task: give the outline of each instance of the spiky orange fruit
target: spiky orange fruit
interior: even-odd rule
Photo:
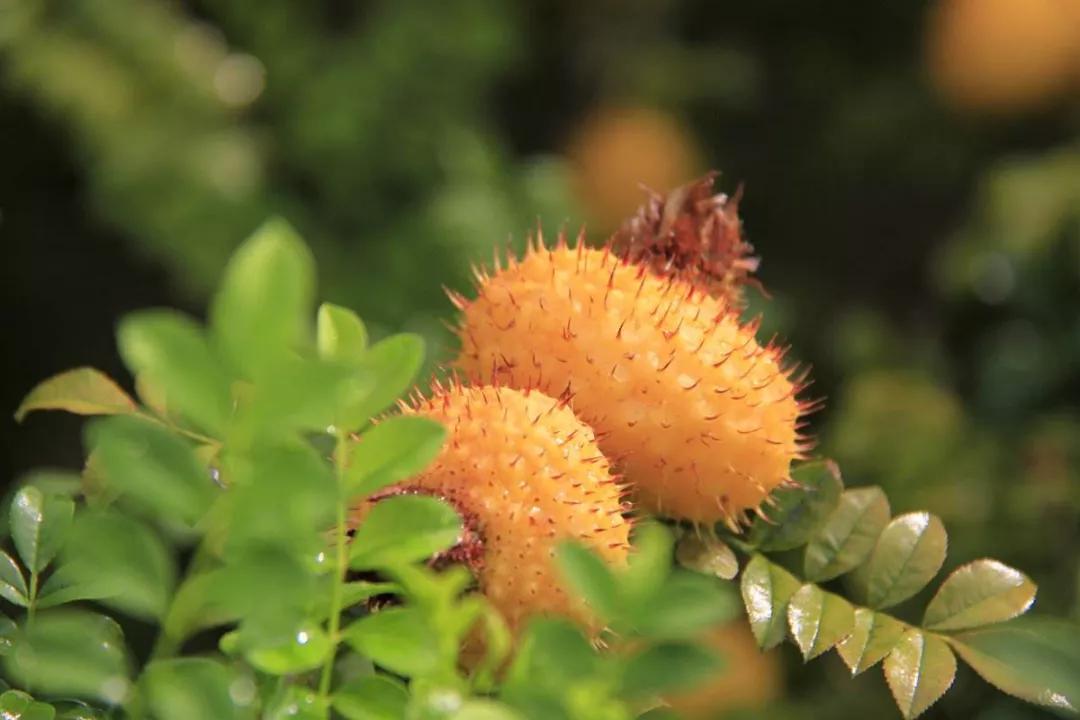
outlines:
[[[568,247],[562,238],[552,250],[535,241],[521,260],[513,259],[490,275],[478,273],[478,298],[451,297],[463,313],[460,329],[463,347],[457,364],[471,378],[493,377],[513,387],[537,387],[552,395],[568,394],[575,413],[597,430],[602,451],[615,460],[646,510],[699,523],[723,521],[734,528],[789,476],[790,465],[805,449],[797,428],[804,407],[796,397],[801,386],[782,365],[782,349],[755,340],[756,323],[742,324],[724,294],[712,295],[680,275],[660,276],[646,264],[632,263],[607,249]]]
[[[576,418],[566,403],[537,391],[488,386],[436,385],[428,398],[415,397],[402,412],[428,417],[446,425],[448,440],[438,457],[420,474],[405,481],[408,491],[425,491],[444,498],[457,507],[479,538],[480,551],[472,564],[480,589],[515,631],[533,614],[558,614],[586,621],[588,616],[577,600],[568,594],[552,559],[556,545],[567,538],[580,541],[614,565],[625,562],[629,547],[630,521],[624,517],[623,489],[596,443],[593,430]]]

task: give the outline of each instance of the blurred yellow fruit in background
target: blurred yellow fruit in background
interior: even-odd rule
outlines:
[[[1036,106],[1080,89],[1080,0],[940,0],[930,14],[927,30],[927,63],[934,83],[951,104],[968,109],[998,111],[1018,111]]]
[[[602,107],[592,112],[577,129],[568,147],[568,156],[571,163],[576,193],[591,219],[605,232],[612,230],[635,211],[645,198],[641,185],[660,191],[676,186],[699,173],[698,153],[688,128],[673,116],[661,110],[645,107]]]

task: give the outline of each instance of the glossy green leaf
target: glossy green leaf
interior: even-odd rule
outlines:
[[[539,684],[559,689],[593,676],[601,669],[600,659],[595,649],[578,628],[567,620],[552,618],[536,618],[530,622],[521,640],[519,648],[507,676],[507,685],[513,688],[523,688]]]
[[[343,636],[346,642],[357,651],[369,657],[378,665],[398,674],[408,676],[422,676],[435,670],[440,663],[439,639],[430,627],[425,617],[419,610],[409,607],[392,607],[360,619],[345,629]]]
[[[688,534],[679,541],[676,550],[676,559],[681,566],[693,571],[708,575],[712,575],[725,580],[731,580],[738,574],[739,568],[738,561],[734,553],[727,544],[717,538],[703,538],[696,535]]]
[[[851,604],[841,597],[822,590],[819,586],[809,583],[802,586],[791,598],[788,608],[788,621],[793,636],[805,660],[810,660],[822,654],[850,635],[854,626],[854,609]]]
[[[721,665],[720,658],[700,645],[683,642],[665,642],[647,646],[630,656],[623,665],[620,678],[620,695],[631,698],[641,698],[691,688],[717,671]]]
[[[312,307],[315,277],[314,261],[309,250],[293,229],[282,218],[268,221],[240,246],[228,263],[219,289],[211,305],[210,324],[216,345],[244,375],[252,379],[294,350],[305,335]]]
[[[416,416],[396,416],[380,422],[361,436],[360,440],[351,447],[346,475],[346,490],[350,498],[373,493],[386,486],[407,478],[420,472],[438,455],[446,439],[446,430],[441,424],[427,418]]]
[[[780,551],[793,549],[804,545],[818,530],[838,503],[843,487],[839,469],[832,461],[820,461],[803,464],[791,474],[799,487],[779,489],[773,496],[776,505],[766,509],[768,519],[758,518],[751,528],[748,537],[750,544],[764,551]]]
[[[164,521],[179,520],[192,526],[202,517],[219,491],[203,464],[199,462],[190,443],[154,422],[132,417],[116,417],[91,424],[87,430],[87,444],[95,454],[106,486],[131,498],[138,505]]]
[[[740,585],[743,599],[754,636],[762,649],[770,649],[782,642],[788,629],[787,610],[790,599],[800,589],[800,582],[784,569],[770,562],[763,555],[754,555],[743,571]]]
[[[1025,612],[1033,603],[1037,587],[1026,575],[993,559],[980,559],[962,566],[954,571],[944,582],[927,607],[923,622],[926,628],[940,630],[961,630],[1009,620]]]
[[[136,404],[111,378],[94,368],[82,367],[58,374],[38,384],[23,400],[15,414],[15,421],[20,422],[29,412],[41,410],[62,410],[81,415],[123,414],[136,412]]]
[[[69,496],[47,494],[35,486],[30,485],[20,488],[12,501],[10,520],[11,532],[18,554],[29,571],[40,571],[49,564],[65,541],[72,521],[74,504]]]
[[[139,618],[160,618],[165,611],[176,576],[175,560],[161,539],[150,527],[131,517],[112,510],[88,510],[81,513],[71,529],[71,539],[64,551],[65,571],[72,584],[90,587],[106,604]]]
[[[423,363],[425,346],[422,336],[406,333],[391,336],[371,346],[360,364],[360,368],[371,374],[374,380],[373,390],[366,397],[350,406],[345,413],[345,418],[351,427],[359,427],[369,419],[389,407],[403,394],[412,387],[413,382]]]
[[[838,503],[805,549],[804,571],[808,580],[815,582],[826,581],[848,572],[860,565],[869,557],[879,536],[889,522],[890,512],[888,499],[879,487],[869,487],[844,491]]]
[[[956,653],[986,681],[1007,693],[1033,703],[1074,712],[1080,711],[1080,627],[1076,623],[1044,618],[1027,617],[1001,624],[969,631],[947,638]]]
[[[122,702],[130,690],[128,662],[119,625],[109,618],[91,613],[60,610],[38,614],[33,623],[24,629],[14,648],[3,660],[8,676],[23,685],[44,693],[92,698],[111,704]]]
[[[855,608],[854,623],[852,633],[837,646],[838,653],[851,671],[853,676],[863,672],[884,659],[900,641],[908,626],[886,614],[876,612],[868,608]]]
[[[140,682],[149,709],[156,720],[190,720],[194,718],[213,718],[217,720],[229,720],[253,716],[256,687],[251,679],[240,675],[223,663],[211,659],[191,657],[152,661],[144,670]]]
[[[151,310],[134,313],[121,320],[117,333],[120,353],[129,369],[136,375],[144,375],[148,381],[161,389],[180,413],[203,429],[221,436],[230,416],[232,403],[229,380],[207,341],[201,327],[185,316],[169,310]]]
[[[28,603],[28,588],[21,569],[14,559],[4,551],[0,551],[0,596],[16,605],[25,607]]]
[[[245,658],[256,670],[273,675],[283,675],[303,672],[321,666],[332,649],[330,641],[325,632],[318,625],[306,624],[290,637],[282,641],[249,649],[245,654]]]
[[[866,589],[867,604],[876,610],[889,607],[909,598],[927,585],[941,567],[945,558],[947,546],[947,536],[943,525],[937,517],[925,512],[917,512],[898,516],[890,522],[880,536],[868,562],[860,572],[866,574],[861,579]]]
[[[428,559],[437,553],[447,549],[457,542],[461,532],[461,518],[453,508],[446,503],[433,497],[421,495],[400,495],[378,501],[359,525],[353,538],[350,550],[350,567],[357,569],[387,568]]]
[[[739,604],[733,588],[714,578],[683,570],[675,570],[663,583],[653,595],[640,598],[624,609],[625,615],[618,624],[620,628],[625,625],[636,634],[655,639],[679,639],[696,637],[707,629],[736,616],[739,611]]]
[[[906,720],[919,716],[945,693],[953,683],[956,670],[956,659],[946,642],[938,636],[910,628],[897,645],[884,660],[884,671],[886,680],[901,713]]]
[[[320,357],[329,360],[348,363],[356,363],[362,360],[367,349],[368,339],[366,327],[360,318],[351,310],[331,303],[323,303],[319,308],[317,315],[317,345]]]
[[[383,675],[373,675],[355,680],[337,689],[332,700],[333,708],[347,720],[402,720],[405,716],[408,693],[404,685],[396,679]]]
[[[0,694],[0,716],[5,720],[54,720],[56,712],[53,707],[45,703],[35,701],[32,696],[24,692],[16,690],[9,690]]]
[[[556,561],[560,571],[573,591],[577,593],[600,618],[609,620],[617,616],[620,610],[620,602],[616,580],[611,570],[603,560],[578,543],[564,542],[556,550]]]

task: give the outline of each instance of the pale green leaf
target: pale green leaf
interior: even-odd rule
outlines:
[[[83,367],[60,373],[38,384],[23,400],[15,414],[15,421],[20,422],[30,412],[40,410],[62,410],[81,415],[124,414],[136,412],[136,404],[110,377],[93,368]]]
[[[404,393],[412,387],[413,382],[423,363],[425,346],[422,336],[404,333],[391,336],[376,343],[369,348],[358,367],[375,377],[374,388],[366,397],[350,406],[344,414],[346,420],[350,427],[358,427],[390,406]]]
[[[365,325],[354,312],[346,308],[329,303],[322,303],[317,314],[317,345],[320,357],[324,359],[349,363],[359,362],[363,357],[367,349],[368,337]]]
[[[242,676],[221,662],[207,658],[188,657],[153,661],[145,668],[140,679],[140,685],[154,718],[158,720],[191,720],[195,718],[226,720],[251,717],[257,690],[252,679]]]
[[[818,461],[801,465],[791,474],[798,487],[780,489],[772,495],[774,505],[766,510],[767,518],[759,517],[750,529],[748,540],[750,544],[764,551],[783,551],[802,546],[814,535],[838,503],[843,488],[843,484],[838,467],[832,461]]]
[[[939,518],[925,512],[917,512],[898,516],[889,523],[881,534],[868,562],[860,572],[864,572],[867,604],[876,609],[889,607],[909,598],[923,588],[937,573],[944,561],[947,547],[947,534]]]
[[[837,651],[854,676],[861,673],[883,660],[899,642],[907,628],[905,624],[888,615],[876,612],[868,608],[855,608],[853,632],[837,646]]]
[[[348,720],[402,720],[405,716],[408,693],[405,687],[400,681],[385,675],[371,675],[347,683],[335,691],[332,701],[334,709]]]
[[[878,486],[844,491],[838,504],[806,547],[804,559],[804,569],[807,579],[816,582],[826,581],[848,572],[864,562],[870,555],[878,538],[890,519],[889,500]]]
[[[954,681],[956,669],[956,659],[946,642],[938,636],[910,628],[897,645],[884,660],[885,677],[898,707],[906,720],[917,717],[933,704],[947,691]]]
[[[440,660],[439,639],[419,609],[408,607],[392,607],[360,619],[344,630],[343,635],[345,641],[356,650],[369,657],[377,664],[397,674],[408,676],[421,676],[435,670]]]
[[[274,675],[284,675],[304,672],[321,666],[332,649],[329,637],[319,626],[309,624],[301,627],[290,637],[249,649],[245,654],[246,660],[258,671]]]
[[[779,644],[784,638],[788,628],[787,610],[790,599],[800,588],[800,582],[784,569],[770,562],[763,555],[755,555],[743,570],[741,581],[741,592],[753,633],[761,649],[769,649]]]
[[[350,567],[357,569],[388,568],[403,564],[426,560],[456,543],[461,533],[461,518],[454,509],[444,502],[433,497],[421,495],[398,495],[378,501],[360,523],[353,538],[350,553]]]
[[[834,594],[826,592],[815,584],[805,584],[791,597],[788,607],[788,621],[793,636],[805,660],[810,660],[822,654],[850,635],[854,625],[854,609],[846,600]]]
[[[46,494],[36,486],[28,485],[20,488],[12,502],[10,522],[12,537],[20,557],[27,568],[32,571],[40,571],[48,565],[65,541],[70,527],[74,510],[74,502],[69,496]]]
[[[603,560],[578,543],[564,542],[557,548],[556,561],[559,569],[571,588],[602,618],[609,620],[613,618],[620,612],[620,602],[616,580],[611,570]]]
[[[359,441],[352,446],[345,478],[347,495],[352,498],[373,493],[386,486],[414,475],[421,471],[438,455],[446,439],[446,430],[441,424],[427,418],[416,416],[396,416],[380,422],[362,435]]]
[[[944,582],[927,607],[923,622],[926,628],[940,630],[961,630],[1009,620],[1025,612],[1033,603],[1037,587],[1026,575],[993,559],[981,559],[962,566],[954,571]]]

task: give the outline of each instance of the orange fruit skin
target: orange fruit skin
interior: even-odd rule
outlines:
[[[470,516],[483,541],[483,555],[475,571],[480,589],[516,633],[528,618],[540,614],[562,615],[588,623],[588,613],[567,591],[553,560],[556,545],[567,539],[579,540],[615,566],[625,562],[629,547],[630,521],[624,517],[623,490],[596,442],[593,431],[576,417],[565,403],[537,391],[488,386],[466,387],[456,384],[446,388],[438,384],[432,397],[415,399],[403,412],[431,418],[447,426],[448,439],[440,454],[423,472],[402,484],[411,489],[427,490],[446,499]]]
[[[522,258],[488,276],[480,274],[477,299],[450,296],[462,311],[460,369],[471,378],[496,377],[499,383],[517,387],[536,387],[554,396],[566,393],[576,414],[596,429],[603,452],[616,461],[645,510],[706,525],[722,521],[736,528],[789,474],[790,463],[801,456],[805,446],[797,427],[803,407],[795,396],[800,386],[781,365],[781,350],[755,341],[755,324],[742,324],[723,299],[713,298],[679,278],[661,279],[639,266],[625,263],[606,250],[567,247],[562,241],[554,250],[534,244]]]

